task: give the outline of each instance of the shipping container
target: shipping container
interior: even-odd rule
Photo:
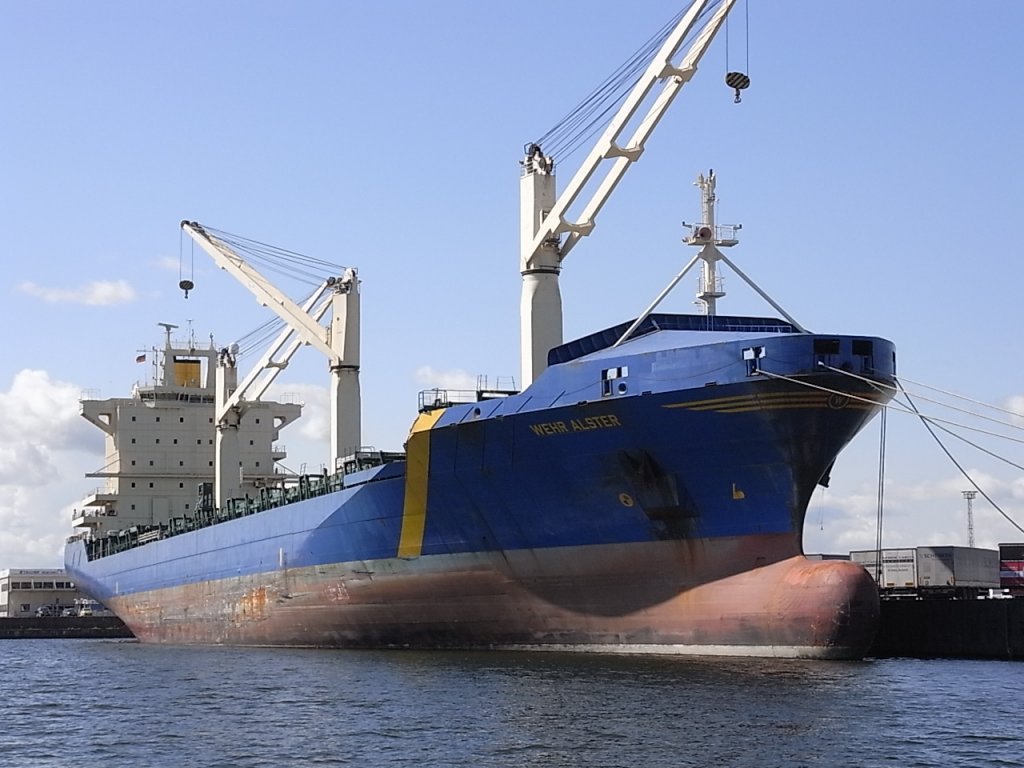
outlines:
[[[986,591],[1000,586],[999,573],[999,553],[994,550],[966,547],[943,546],[939,547],[917,547],[917,570],[919,587],[926,588],[952,590],[972,588]]]
[[[850,559],[863,565],[876,581],[880,589],[901,590],[915,590],[917,585],[916,549],[882,549],[882,560],[880,572],[877,566],[876,550],[851,551]]]
[[[1005,589],[1009,589],[1018,594],[1024,589],[1024,543],[1008,543],[999,545],[999,556],[1000,586]]]
[[[1000,554],[994,550],[964,547],[944,546],[940,547],[929,546],[913,548],[882,549],[881,574],[876,572],[876,554],[874,550],[854,551],[850,553],[851,560],[860,563],[877,580],[882,596],[953,597],[967,598],[988,595],[990,589],[1000,587]]]

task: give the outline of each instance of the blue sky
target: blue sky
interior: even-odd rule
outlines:
[[[358,269],[363,283],[362,366],[364,442],[399,449],[416,409],[416,391],[439,382],[518,375],[518,162],[525,143],[541,135],[681,8],[675,1],[637,0],[627,13],[603,2],[352,2],[6,3],[0,11],[1,204],[7,221],[3,315],[9,332],[0,372],[0,568],[57,564],[71,507],[99,482],[82,477],[102,464],[102,436],[76,414],[80,392],[122,397],[145,372],[134,355],[161,340],[157,322],[173,322],[227,344],[268,319],[247,292],[197,251],[190,299],[177,290],[180,253],[191,273],[191,247],[178,236],[183,217]],[[753,83],[738,106],[724,84],[725,40],[720,36],[599,218],[596,231],[569,255],[561,281],[568,339],[636,316],[690,257],[680,224],[700,214],[693,178],[710,167],[719,175],[720,221],[743,223],[741,244],[728,254],[803,325],[820,332],[881,335],[896,342],[902,376],[1024,413],[1024,387],[1018,372],[1022,260],[1016,230],[1024,165],[1018,143],[1024,4],[1005,0],[966,7],[950,0],[854,3],[750,0],[748,38],[741,1],[728,30],[730,68],[748,68]],[[966,544],[964,481],[918,424],[896,412],[888,420],[885,544]],[[879,427],[875,421],[840,458],[829,490],[813,498],[805,531],[808,552],[873,547]],[[327,371],[315,352],[304,349],[280,388],[306,397],[308,417],[283,435],[296,464],[317,465],[326,453],[320,402]],[[956,452],[989,494],[1018,520],[1024,520],[1024,483],[1019,470],[957,445]],[[1023,538],[981,498],[975,501],[977,540],[983,546]],[[764,314],[767,309],[728,272],[720,312]],[[687,278],[664,308],[691,312],[695,282]],[[1021,445],[1003,440],[989,448],[1022,464]],[[586,152],[559,165],[564,185]]]

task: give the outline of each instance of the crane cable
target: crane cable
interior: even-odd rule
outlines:
[[[303,305],[328,278],[340,275],[346,270],[344,266],[258,241],[211,227],[202,224],[202,229],[211,240],[250,262],[259,265],[263,271],[272,272],[314,287],[312,291],[307,292],[299,304]],[[265,346],[284,328],[285,322],[276,315],[242,336],[237,341],[239,358]],[[187,292],[194,287],[192,281],[182,278],[183,253],[180,239],[179,244],[179,285]],[[192,245],[194,265],[195,241]],[[183,230],[179,237],[184,237]]]
[[[202,225],[207,235],[267,270],[310,285],[318,285],[328,276],[341,274],[346,267],[338,264],[267,244],[263,242]]]
[[[679,11],[620,66],[558,122],[532,144],[543,147],[546,154],[564,160],[573,154],[606,124],[609,114],[618,108],[632,89],[637,83],[653,57],[682,18],[684,11]],[[693,42],[703,23],[723,1],[717,0],[703,10],[693,24],[699,30],[684,40],[680,47]]]
[[[744,4],[745,10],[745,18],[744,29],[746,58],[744,67],[744,71],[733,71],[730,66],[729,49],[729,17],[726,17],[725,24],[726,52],[726,74],[725,81],[727,85],[735,91],[734,103],[741,103],[741,91],[749,87],[750,83],[749,52],[749,0]]]
[[[286,324],[279,316],[274,316],[242,336],[235,342],[239,349],[237,356],[241,358],[254,351],[264,347],[279,334]],[[305,296],[298,304],[304,305],[313,294],[315,290]]]
[[[178,262],[179,280],[179,288],[184,291],[184,296],[187,300],[189,292],[194,289],[194,254],[195,242],[190,240],[192,247],[190,257],[190,271],[188,279],[183,276],[183,239],[185,235],[183,230],[179,230],[179,258]]]

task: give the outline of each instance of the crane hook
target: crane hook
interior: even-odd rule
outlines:
[[[741,103],[741,90],[748,88],[750,84],[750,77],[741,72],[728,72],[726,76],[726,85],[734,89],[735,93],[734,103]]]

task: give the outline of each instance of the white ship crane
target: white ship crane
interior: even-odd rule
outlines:
[[[722,0],[703,27],[692,38],[692,43],[678,65],[672,62],[698,25],[709,0],[695,0],[669,34],[563,193],[555,198],[555,162],[536,144],[530,145],[523,163],[520,191],[521,213],[521,272],[523,279],[521,302],[521,358],[523,387],[528,386],[546,368],[548,350],[562,343],[562,307],[558,280],[563,261],[580,239],[592,232],[597,216],[628,168],[641,157],[645,143],[680,90],[694,76],[698,64],[736,0]],[[641,107],[659,83],[661,87],[643,118],[635,120]],[[589,199],[580,196],[600,170],[605,171]],[[582,211],[574,222],[569,220],[569,208]],[[631,136],[622,137],[634,125]]]
[[[234,349],[222,350],[217,370],[216,403],[216,496],[218,505],[237,496],[240,484],[238,426],[247,402],[258,399],[301,346],[312,345],[328,358],[331,375],[331,429],[330,446],[332,471],[339,466],[339,460],[361,446],[361,409],[359,379],[359,296],[357,271],[348,267],[341,276],[328,276],[301,307],[274,285],[225,242],[196,222],[183,221],[180,226],[223,269],[233,276],[254,295],[260,304],[269,308],[285,322],[285,327],[248,376],[239,385]],[[328,310],[332,313],[329,326],[320,325]]]

